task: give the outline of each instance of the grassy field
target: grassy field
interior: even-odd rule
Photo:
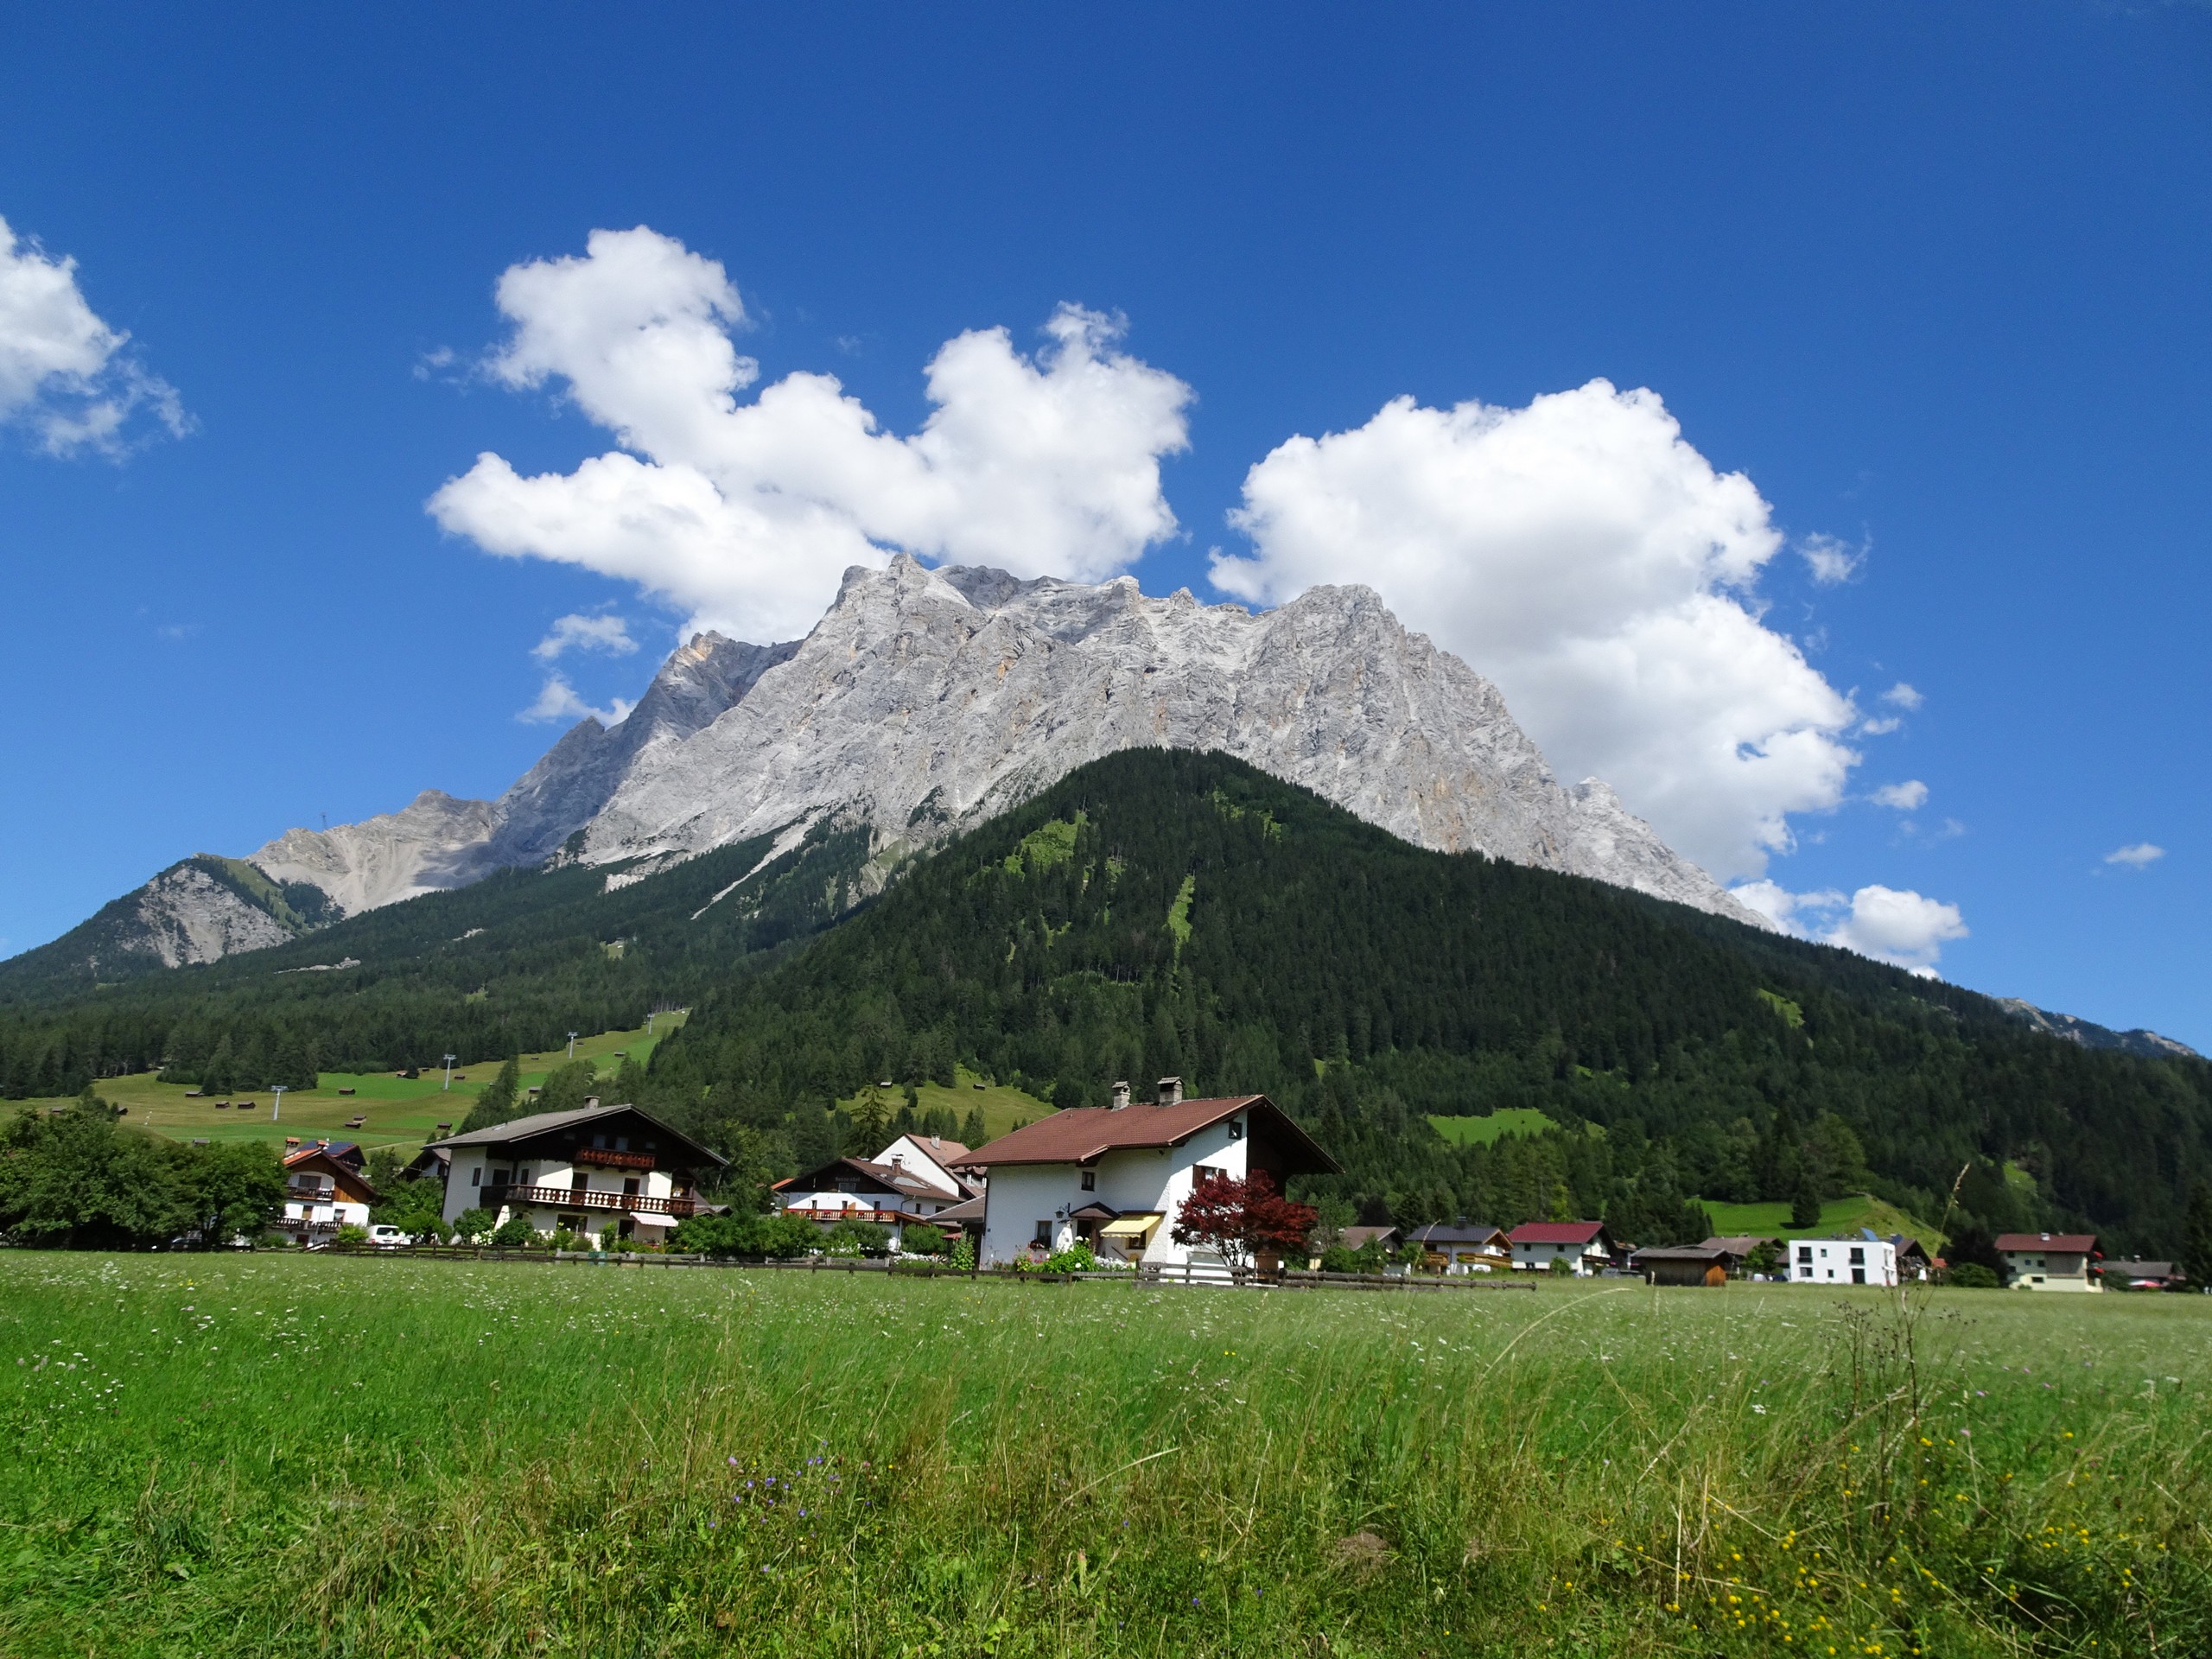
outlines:
[[[1905,1315],[1893,1295],[1748,1286],[1669,1291],[1605,1283],[1444,1294],[1288,1293],[270,1255],[110,1257],[0,1254],[0,1654],[47,1656],[1215,1655],[2197,1656],[2212,1649],[2209,1300],[2192,1297],[2066,1298],[1939,1290]]]
[[[1546,1133],[1556,1127],[1553,1120],[1540,1109],[1530,1108],[1503,1108],[1483,1116],[1433,1116],[1427,1120],[1446,1141],[1455,1145],[1491,1145],[1505,1135],[1530,1135]]]
[[[1701,1201],[1719,1236],[1854,1236],[1866,1228],[1885,1237],[1898,1233],[1917,1237],[1931,1254],[1940,1253],[1942,1236],[1929,1224],[1879,1199],[1862,1192],[1823,1203],[1818,1224],[1802,1229],[1790,1224],[1791,1205],[1786,1202],[1732,1204]]]
[[[365,1147],[394,1144],[420,1145],[442,1122],[458,1125],[500,1067],[493,1062],[456,1070],[448,1091],[442,1070],[410,1080],[389,1074],[321,1073],[315,1090],[287,1090],[272,1120],[272,1098],[267,1090],[233,1091],[229,1108],[218,1108],[213,1098],[188,1098],[188,1085],[159,1084],[151,1072],[104,1079],[97,1085],[102,1096],[127,1109],[127,1122],[174,1137],[281,1141],[287,1135],[322,1135],[352,1140]],[[685,1018],[681,1013],[657,1016],[652,1031],[613,1031],[578,1039],[575,1056],[593,1058],[610,1077],[623,1052],[642,1063],[659,1039]],[[524,1085],[536,1085],[567,1058],[565,1048],[520,1057]],[[362,1128],[346,1128],[346,1121],[359,1114],[369,1119]],[[34,1106],[64,1103],[29,1102]]]
[[[951,1089],[925,1082],[915,1088],[920,1109],[944,1109],[963,1122],[969,1111],[981,1108],[989,1138],[997,1138],[1020,1124],[1050,1115],[1055,1109],[1047,1102],[1009,1086],[988,1082],[963,1067],[956,1067],[956,1084]],[[896,1085],[863,1090],[836,1103],[849,1112],[860,1107],[871,1092],[887,1113],[894,1115],[906,1099],[903,1087]]]

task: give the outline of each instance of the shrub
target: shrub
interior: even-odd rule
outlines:
[[[474,1243],[490,1233],[494,1224],[494,1218],[490,1211],[480,1206],[471,1206],[455,1217],[452,1224],[452,1235],[458,1243]]]
[[[283,1249],[291,1247],[293,1241],[290,1235],[281,1230],[270,1230],[262,1233],[256,1241],[257,1247],[265,1249]]]
[[[1983,1264],[1970,1262],[1955,1264],[1948,1271],[1948,1282],[1955,1287],[1978,1289],[1993,1289],[2001,1287],[2000,1279],[1995,1272]]]
[[[976,1267],[976,1254],[972,1238],[964,1231],[951,1250],[950,1265],[958,1272],[973,1273]]]
[[[935,1257],[947,1255],[951,1248],[942,1234],[933,1228],[907,1227],[902,1230],[901,1252],[910,1255]]]
[[[601,1229],[598,1236],[597,1247],[601,1251],[614,1251],[620,1239],[620,1224],[610,1221]]]
[[[691,1217],[678,1224],[670,1243],[678,1252],[705,1254],[720,1258],[747,1257],[791,1258],[810,1252],[821,1239],[814,1224],[781,1211],[772,1215],[743,1214]]]
[[[491,1242],[494,1247],[509,1249],[526,1247],[536,1243],[537,1238],[536,1229],[525,1216],[517,1215],[498,1226],[492,1235]]]
[[[1548,1270],[1554,1276],[1572,1276],[1575,1270],[1573,1263],[1564,1256],[1555,1256],[1550,1262]]]
[[[1087,1272],[1097,1270],[1101,1265],[1088,1243],[1079,1240],[1069,1248],[1052,1254],[1042,1265],[1041,1270],[1051,1272]]]
[[[334,1242],[340,1245],[353,1245],[365,1244],[368,1240],[367,1229],[359,1225],[348,1224],[340,1226],[337,1230]]]
[[[1388,1262],[1388,1254],[1378,1238],[1370,1238],[1356,1250],[1338,1243],[1321,1253],[1321,1270],[1328,1273],[1376,1274],[1382,1272]]]
[[[823,1248],[827,1255],[846,1256],[860,1255],[876,1256],[887,1255],[891,1249],[889,1230],[880,1224],[862,1221],[847,1215],[830,1229],[824,1237]]]

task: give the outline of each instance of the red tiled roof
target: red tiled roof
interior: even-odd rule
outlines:
[[[1513,1230],[1510,1236],[1513,1244],[1586,1244],[1596,1239],[1604,1230],[1604,1224],[1599,1222],[1526,1223]]]
[[[1291,1166],[1281,1173],[1338,1173],[1339,1166],[1263,1095],[1183,1100],[1169,1106],[1135,1103],[1124,1108],[1081,1108],[1058,1111],[991,1142],[970,1154],[967,1161],[974,1166],[1088,1163],[1109,1151],[1173,1147],[1219,1122],[1244,1110],[1268,1119],[1268,1135],[1290,1154]]]
[[[2095,1251],[2097,1238],[2094,1235],[2009,1233],[1997,1236],[1994,1246],[1999,1251],[2007,1253],[2042,1252],[2061,1254],[2090,1255]]]

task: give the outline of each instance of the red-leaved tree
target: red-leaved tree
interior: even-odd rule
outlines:
[[[1244,1267],[1256,1250],[1294,1253],[1301,1249],[1319,1216],[1314,1208],[1281,1197],[1266,1172],[1255,1171],[1245,1180],[1215,1173],[1202,1177],[1179,1206],[1170,1236],[1180,1245],[1205,1244],[1217,1249],[1232,1266]]]

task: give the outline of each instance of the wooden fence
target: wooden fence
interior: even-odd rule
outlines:
[[[1264,1274],[1254,1268],[1174,1264],[1143,1264],[1131,1269],[1065,1272],[998,1268],[961,1269],[938,1262],[814,1255],[795,1258],[724,1258],[669,1253],[566,1251],[443,1245],[382,1247],[354,1244],[331,1247],[324,1253],[357,1258],[531,1263],[642,1269],[699,1268],[814,1274],[880,1274],[926,1278],[944,1277],[1043,1284],[1083,1281],[1143,1286],[1176,1285],[1286,1290],[1334,1289],[1404,1292],[1536,1291],[1529,1275],[1344,1274],[1295,1271]]]

